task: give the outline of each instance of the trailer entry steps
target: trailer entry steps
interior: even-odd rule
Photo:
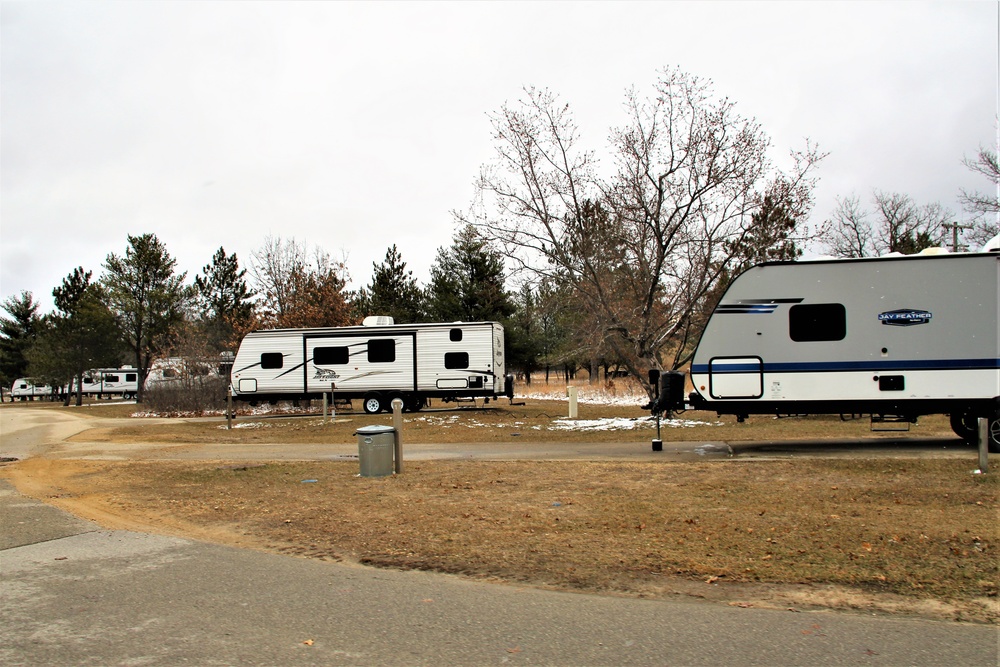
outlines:
[[[908,417],[896,415],[876,415],[872,414],[871,419],[870,432],[909,432],[911,421]]]

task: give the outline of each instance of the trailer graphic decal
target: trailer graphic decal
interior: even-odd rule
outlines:
[[[929,323],[932,318],[932,313],[928,311],[915,309],[899,309],[878,314],[878,318],[883,325],[898,326],[912,326]]]
[[[325,369],[315,368],[316,373],[313,379],[316,380],[336,380],[340,378],[340,376],[336,371],[332,370]]]
[[[770,314],[774,312],[780,304],[795,304],[800,303],[805,299],[799,298],[779,298],[777,299],[746,299],[733,303],[721,304],[716,308],[715,313],[720,314]]]

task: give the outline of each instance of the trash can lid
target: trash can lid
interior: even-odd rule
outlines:
[[[395,433],[395,428],[391,426],[381,425],[370,425],[359,428],[355,433],[355,435],[371,435],[387,433]]]

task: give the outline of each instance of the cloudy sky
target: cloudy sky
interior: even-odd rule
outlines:
[[[364,285],[392,242],[421,282],[426,282],[437,248],[450,245],[456,227],[450,212],[468,207],[479,167],[493,154],[488,114],[519,98],[525,86],[548,87],[570,105],[586,141],[599,153],[606,150],[608,129],[623,122],[622,103],[628,87],[650,92],[659,70],[670,65],[712,80],[717,94],[729,98],[772,137],[775,161],[810,138],[831,155],[821,164],[813,223],[829,217],[838,197],[880,190],[910,194],[918,203],[941,202],[960,220],[959,188],[989,190],[989,184],[962,165],[962,158],[997,143],[998,4],[994,2],[495,2],[95,2],[0,2],[0,290],[3,298],[29,289],[48,311],[53,287],[77,265],[98,273],[108,252],[124,253],[127,234],[156,233],[192,280],[220,245],[245,263],[268,235],[308,242],[347,262],[354,288]]]

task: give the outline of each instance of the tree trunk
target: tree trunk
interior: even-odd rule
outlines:
[[[77,375],[77,384],[76,399],[75,404],[78,408],[82,406],[82,396],[83,374],[82,372]]]

